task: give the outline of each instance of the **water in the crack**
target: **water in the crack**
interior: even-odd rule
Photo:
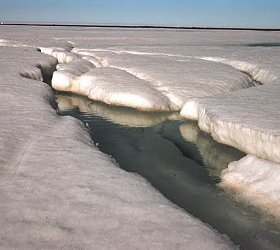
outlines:
[[[127,108],[114,107],[94,102],[86,98],[73,95],[57,94],[60,115],[71,115],[83,121],[90,131],[92,138],[101,150],[115,159],[122,168],[128,171],[137,173],[145,178],[167,198],[194,216],[209,224],[223,234],[227,234],[234,243],[240,245],[240,249],[280,249],[280,229],[277,224],[266,218],[259,212],[234,200],[226,194],[216,185],[219,181],[220,172],[232,161],[239,159],[245,155],[238,150],[217,143],[208,135],[199,130],[198,126],[193,122],[179,119],[178,114],[164,113],[145,113]]]

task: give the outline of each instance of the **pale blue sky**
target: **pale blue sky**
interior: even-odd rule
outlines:
[[[58,23],[63,22],[97,24],[143,24],[166,25],[205,26],[236,27],[255,27],[280,28],[280,0],[204,0],[50,0],[46,1],[30,0],[0,0],[0,21],[42,22]]]

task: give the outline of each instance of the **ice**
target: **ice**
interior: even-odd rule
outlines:
[[[252,83],[249,78],[240,72],[227,65],[219,63],[211,62],[194,58],[176,59],[167,56],[163,56],[129,53],[119,51],[89,50],[76,49],[75,52],[81,55],[88,56],[92,56],[106,62],[106,67],[116,68],[126,72],[138,78],[169,99],[171,110],[180,111],[187,100],[197,97],[215,95],[252,86]],[[135,107],[131,104],[127,101],[126,106]],[[128,88],[133,90],[133,85]],[[95,97],[89,97],[91,98],[95,100]],[[79,83],[82,85],[82,81]]]
[[[279,77],[268,70],[264,69],[257,65],[250,63],[241,61],[224,59],[224,58],[203,57],[202,57],[201,59],[223,63],[231,66],[243,72],[245,72],[249,74],[255,80],[263,84],[266,84],[274,81],[275,80],[279,79]]]
[[[280,213],[276,208],[280,203],[273,198],[278,195],[279,184],[276,168],[279,164],[280,160],[280,114],[279,110],[280,104],[279,100],[280,88],[280,83],[277,81],[269,84],[217,97],[193,100],[187,103],[181,112],[181,115],[193,119],[197,119],[201,129],[211,134],[215,140],[234,147],[253,156],[254,161],[250,161],[246,158],[237,163],[238,168],[229,170],[229,174],[222,175],[223,188],[229,186],[237,192],[237,196],[240,195],[253,205],[264,206],[265,212]],[[267,171],[263,175],[259,183],[254,181],[262,171]],[[269,183],[275,188],[273,189],[267,184]],[[258,203],[253,197],[258,197]]]
[[[68,118],[59,118],[49,104],[55,108],[54,97],[48,85],[36,81],[49,78],[59,60],[60,64],[53,80],[67,88],[72,85],[80,91],[77,84],[85,75],[85,92],[89,91],[93,81],[98,90],[97,99],[108,103],[131,106],[140,109],[177,110],[185,117],[198,120],[200,128],[212,135],[215,140],[230,145],[250,154],[254,159],[253,163],[259,166],[258,171],[254,168],[248,175],[245,170],[253,167],[245,158],[238,163],[238,168],[230,168],[231,182],[236,184],[232,189],[246,191],[253,196],[265,193],[267,200],[278,205],[274,198],[277,189],[266,189],[266,185],[260,185],[252,181],[260,169],[277,173],[276,165],[280,163],[279,152],[279,111],[280,47],[250,46],[256,44],[273,44],[280,40],[280,32],[220,31],[134,30],[49,27],[0,26],[1,47],[0,90],[1,121],[0,131],[1,191],[1,224],[5,230],[1,230],[1,239],[5,239],[2,249],[26,248],[31,249],[78,248],[91,249],[93,242],[104,249],[112,248],[116,249],[131,248],[175,249],[178,242],[179,247],[223,249],[224,240],[211,229],[174,207],[139,177],[126,173],[115,166],[108,157],[93,147],[87,131],[75,120]],[[262,183],[277,183],[277,175],[263,174]],[[242,89],[253,85],[250,77],[266,85],[254,88]],[[224,171],[222,183],[226,183],[227,175]],[[129,86],[134,94],[130,95],[125,86]],[[141,100],[133,100],[137,91]],[[101,80],[104,84],[106,92],[102,93]],[[46,53],[49,57],[38,52],[37,48]],[[120,212],[116,211],[116,207],[124,207]],[[115,92],[113,83],[119,87]],[[121,118],[118,123],[127,123]]]
[[[55,58],[40,53],[36,49],[1,47],[0,51],[2,58],[0,64],[0,111],[1,115],[0,124],[0,162],[0,195],[1,199],[0,210],[1,216],[0,245],[2,249],[105,249],[183,249],[187,247],[191,249],[231,249],[235,247],[212,229],[180,209],[167,200],[139,176],[121,170],[110,157],[102,153],[95,147],[82,123],[71,117],[60,117],[56,114],[54,97],[51,88],[46,84],[39,82],[45,73],[50,71],[57,62]],[[37,66],[41,67],[41,77]]]
[[[52,86],[57,90],[68,91],[86,96],[93,100],[100,101],[109,104],[120,106],[126,106],[146,111],[169,111],[170,109],[169,100],[163,95],[148,84],[125,71],[113,68],[108,67],[104,68],[97,68],[84,74],[79,77],[77,77],[68,70],[60,70],[55,73],[52,80]]]
[[[201,129],[211,134],[216,141],[235,147],[242,151],[259,157],[265,159],[276,162],[280,162],[280,113],[279,111],[280,103],[279,99],[280,89],[278,81],[270,84],[236,92],[229,93],[222,96],[195,100],[190,101],[181,111],[181,115],[189,118],[198,119],[199,125]]]
[[[238,196],[256,206],[266,210],[266,212],[271,214],[279,219],[280,217],[280,164],[265,160],[264,160],[253,155],[247,155],[247,156],[238,161],[233,162],[229,164],[228,169],[224,170],[222,174],[222,181],[220,185],[221,186],[226,189],[230,189],[238,193]]]
[[[119,126],[99,117],[85,113],[82,116],[75,107],[74,110],[70,110],[62,113],[63,115],[72,114],[86,123],[92,132],[91,135],[100,143],[100,147],[106,152],[112,155],[125,170],[138,173],[149,181],[165,195],[177,204],[220,231],[228,235],[233,239],[238,239],[237,242],[241,242],[244,249],[250,248],[263,250],[267,248],[272,250],[279,241],[279,235],[275,235],[271,234],[270,230],[278,230],[271,225],[261,223],[258,219],[260,215],[251,211],[244,207],[236,207],[236,202],[229,199],[223,196],[223,192],[217,192],[217,188],[202,166],[190,159],[195,153],[199,158],[199,152],[194,153],[180,134],[178,126],[178,121],[171,121],[167,120],[156,126],[156,130],[153,128],[138,129]],[[255,235],[258,235],[258,241],[255,240]],[[248,217],[248,211],[251,212]]]
[[[99,102],[95,102],[87,98],[81,98],[81,96],[69,96],[59,94],[61,95],[55,95],[58,101],[58,105],[59,109],[63,111],[72,109],[77,108],[83,113],[91,114],[97,116],[101,117],[113,122],[113,123],[129,127],[149,127],[158,124],[163,121],[169,119],[171,115],[170,112],[140,112],[133,109],[124,108],[116,107],[104,104]]]

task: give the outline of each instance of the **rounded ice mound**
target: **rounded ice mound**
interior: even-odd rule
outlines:
[[[231,190],[234,191],[236,196],[253,205],[258,207],[275,216],[279,219],[280,217],[280,164],[275,162],[265,160],[257,157],[253,155],[247,155],[247,156],[238,161],[235,161],[229,164],[228,168],[223,171],[221,176],[222,180],[220,186],[227,190]]]
[[[78,58],[78,56],[70,52],[63,50],[59,49],[55,49],[51,51],[51,55],[56,58],[57,58],[58,62],[61,63],[68,63],[72,61],[77,58]]]
[[[144,81],[122,70],[108,67],[97,68],[82,75],[77,82],[74,89],[72,91],[80,94],[87,95],[90,99],[114,105],[130,107],[144,111],[170,111],[169,102],[168,98],[148,84]]]
[[[71,72],[77,75],[80,75],[87,72],[87,71],[91,70],[96,67],[90,62],[86,60],[79,58],[77,58],[69,63],[65,63],[59,64],[57,66],[57,70],[60,71],[66,71]]]
[[[83,55],[91,55],[95,57],[106,59],[107,67],[114,67],[125,71],[144,81],[169,99],[171,109],[175,111],[180,111],[188,100],[208,96],[213,96],[222,94],[246,88],[254,86],[252,80],[245,74],[228,65],[218,62],[209,61],[195,58],[182,58],[166,56],[138,54],[127,52],[121,52],[101,51],[78,51]]]
[[[74,85],[75,88],[75,83],[79,77],[81,75],[95,68],[93,64],[86,60],[79,58],[76,59],[68,63],[62,63],[57,65],[57,71],[53,73],[52,83],[52,87],[57,90],[62,91],[72,91]]]

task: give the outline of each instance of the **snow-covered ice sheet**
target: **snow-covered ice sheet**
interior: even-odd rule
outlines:
[[[167,200],[140,177],[122,170],[107,156],[94,147],[87,130],[83,126],[81,122],[69,117],[59,117],[54,110],[55,106],[54,96],[49,86],[38,81],[43,79],[41,71],[51,72],[56,63],[56,59],[42,54],[34,49],[1,47],[0,76],[0,111],[1,115],[0,124],[0,162],[0,195],[1,199],[0,210],[1,215],[0,249],[137,249],[206,249],[230,249],[235,248],[226,239],[207,226],[175,206]]]
[[[180,114],[191,119],[197,119],[201,129],[211,134],[216,141],[235,147],[242,151],[253,155],[254,161],[244,159],[237,163],[238,168],[230,168],[229,174],[221,176],[222,178],[223,187],[233,189],[241,193],[242,197],[250,203],[256,205],[255,199],[250,197],[258,197],[258,206],[264,206],[265,211],[272,213],[280,213],[275,208],[279,207],[279,198],[275,200],[275,197],[280,197],[278,191],[280,186],[277,174],[280,160],[280,103],[279,99],[280,91],[280,83],[278,81],[258,87],[230,93],[222,96],[216,97],[192,100],[186,103]],[[262,177],[255,182],[261,172]],[[264,170],[266,173],[262,174]]]
[[[172,110],[179,111],[187,100],[197,97],[215,95],[240,89],[249,87],[253,85],[250,79],[239,71],[227,65],[194,58],[171,58],[168,56],[153,56],[142,54],[133,54],[122,52],[102,51],[75,49],[73,51],[81,55],[94,57],[106,62],[106,67],[115,68],[127,72],[127,77],[123,74],[122,78],[124,82],[131,82],[129,75],[139,79],[137,85],[141,86],[142,92],[140,92],[135,86],[126,84],[127,91],[137,91],[139,97],[147,95],[149,92],[154,99],[153,103],[162,103],[158,99],[158,95],[166,97],[169,107],[160,108],[156,106],[150,108],[140,104],[135,105],[133,101],[130,97],[124,98],[128,101],[121,105],[128,106],[148,111],[153,110]],[[114,98],[111,98],[110,92],[106,89],[103,94],[107,96],[107,102],[114,103]],[[88,93],[85,89],[83,94],[96,101],[97,97],[88,95]],[[100,81],[96,78],[92,83],[92,88]],[[84,80],[82,76],[77,84],[82,86]],[[56,78],[53,86],[56,88]],[[94,76],[94,71],[91,72]]]
[[[271,214],[279,219],[280,219],[280,184],[279,186],[280,178],[280,164],[265,160],[252,155],[247,155],[247,156],[238,161],[233,162],[229,164],[228,169],[224,170],[221,176],[223,181],[219,184],[226,189],[230,189],[237,193],[237,197],[244,199],[247,201],[249,200],[251,204],[266,210],[266,212]]]
[[[119,69],[107,67],[100,67],[83,74],[79,77],[75,77],[72,73],[75,69],[71,70],[59,70],[55,72],[52,81],[52,85],[54,89],[62,91],[68,91],[86,96],[93,100],[115,105],[120,106],[125,106],[147,111],[170,111],[170,106],[168,98],[166,97],[147,83],[130,74],[125,71]]]
[[[185,106],[181,112],[183,116],[194,119],[198,119],[198,122],[201,129],[211,134],[214,139],[222,143],[235,147],[244,152],[252,154],[271,161],[280,162],[280,102],[279,98],[280,92],[280,82],[276,82],[270,84],[227,94],[217,97],[200,99],[189,101]]]
[[[49,105],[50,101],[54,103],[51,91],[48,86],[26,78],[41,80],[52,72],[56,63],[55,58],[43,57],[36,50],[32,51],[27,47],[39,48],[43,53],[52,54],[59,59],[60,63],[70,63],[60,66],[60,72],[73,70],[65,79],[75,83],[85,74],[91,74],[100,67],[99,78],[105,77],[108,83],[108,73],[102,69],[125,71],[122,75],[126,81],[118,84],[123,85],[133,78],[137,78],[134,82],[144,83],[169,101],[169,109],[179,110],[184,106],[181,115],[194,119],[198,119],[200,127],[213,135],[214,139],[238,148],[243,151],[271,161],[279,162],[279,108],[280,47],[268,46],[280,41],[280,32],[216,31],[133,30],[50,27],[34,27],[0,26],[1,65],[0,76],[1,89],[0,93],[1,117],[1,167],[1,195],[8,194],[0,208],[4,215],[1,219],[7,226],[7,230],[1,232],[10,244],[27,244],[31,231],[25,228],[30,228],[34,232],[30,242],[43,242],[45,235],[52,236],[52,242],[72,244],[83,241],[86,245],[93,240],[104,241],[107,246],[101,245],[107,249],[115,242],[121,243],[111,229],[104,230],[112,237],[105,237],[103,232],[98,234],[89,224],[92,217],[96,219],[96,214],[82,215],[80,208],[84,206],[95,207],[85,199],[89,190],[99,190],[88,179],[88,165],[101,157],[105,161],[95,163],[99,166],[110,166],[117,171],[109,159],[98,151],[93,154],[90,140],[77,122],[67,118],[58,118]],[[189,226],[189,221],[178,219],[183,213],[166,205],[172,212],[172,218],[160,215],[164,222],[156,224],[161,228],[172,228],[169,223],[177,223],[178,231],[170,230],[158,233],[157,238],[165,242],[167,250],[171,248],[171,241],[186,244],[187,239],[182,235]],[[118,231],[127,233],[126,241],[129,245],[135,240],[145,248],[151,243],[152,234],[145,231],[146,226],[142,219],[131,231],[131,224],[127,223],[126,231]],[[120,227],[120,217],[107,217],[103,214],[100,220],[96,220],[96,225],[106,228],[106,222]],[[267,85],[243,90],[236,90],[251,85],[250,79],[242,74],[240,69],[256,80]],[[193,240],[194,244],[208,244],[206,240]],[[269,166],[260,159],[255,158],[259,166]],[[266,181],[274,183],[272,175],[267,175]],[[80,153],[83,157],[83,164],[75,157]],[[76,181],[86,183],[82,188],[76,186]],[[85,60],[85,66],[74,62],[81,59]],[[43,247],[52,249],[54,243],[48,243]],[[162,245],[153,245],[153,249],[163,249]],[[88,230],[92,230],[94,237],[87,236]],[[257,194],[263,190],[249,188]],[[84,222],[85,228],[81,223],[77,223],[75,218]],[[45,68],[43,76],[38,68]],[[48,211],[44,219],[41,211]],[[100,210],[108,211],[98,203]],[[200,235],[194,229],[190,234]],[[202,226],[207,231],[206,235],[214,234]],[[233,90],[238,91],[227,94],[223,93]],[[73,173],[79,179],[73,181]],[[40,233],[41,228],[50,231]],[[133,207],[124,211],[135,211]],[[127,174],[118,169],[122,176]],[[35,195],[43,198],[34,200]],[[155,97],[153,105],[158,102]],[[160,212],[148,208],[152,212]],[[111,215],[116,213],[111,209]],[[83,195],[84,200],[78,195]]]

